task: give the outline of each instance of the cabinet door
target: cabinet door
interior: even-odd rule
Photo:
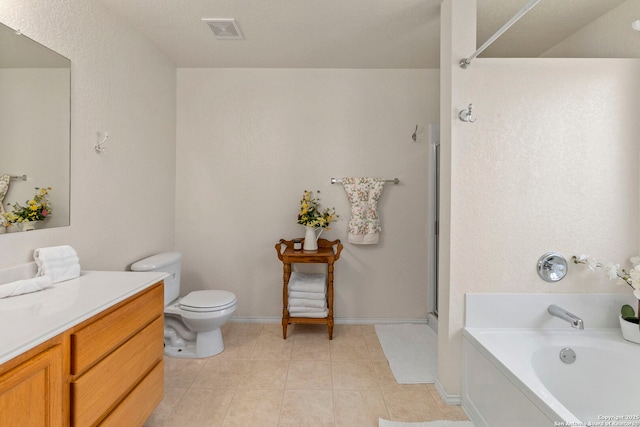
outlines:
[[[59,344],[39,353],[0,375],[0,426],[27,426],[32,427],[43,426],[58,427],[63,425],[63,380],[62,349]]]

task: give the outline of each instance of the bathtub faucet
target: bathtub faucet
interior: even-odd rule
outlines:
[[[584,329],[584,324],[582,319],[578,317],[564,309],[554,304],[550,304],[548,308],[548,312],[550,315],[555,316],[570,323],[572,327],[582,330]]]

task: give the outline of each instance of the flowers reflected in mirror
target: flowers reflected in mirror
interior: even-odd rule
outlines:
[[[52,213],[51,205],[48,199],[49,193],[52,189],[51,187],[43,188],[35,187],[36,192],[33,198],[26,201],[24,205],[17,203],[8,203],[8,205],[13,211],[2,214],[10,225],[26,223],[33,221],[42,221],[49,217]]]

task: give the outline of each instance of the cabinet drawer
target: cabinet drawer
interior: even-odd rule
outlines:
[[[72,333],[71,338],[71,375],[77,375],[132,336],[155,318],[163,313],[164,306],[163,286],[161,282],[146,291],[141,295],[117,305],[105,315]]]
[[[141,331],[90,369],[71,384],[72,416],[74,426],[89,426],[98,421],[122,399],[163,356],[163,317],[159,317]]]
[[[151,414],[155,408],[163,398],[164,386],[164,364],[161,360],[152,370],[136,387],[99,425],[102,427],[119,427],[127,425],[132,426],[141,426]]]

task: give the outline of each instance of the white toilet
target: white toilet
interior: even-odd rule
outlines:
[[[230,319],[237,307],[237,298],[232,292],[220,290],[210,290],[194,291],[179,299],[180,289],[180,278],[181,254],[174,252],[165,252],[140,260],[131,266],[131,271],[156,271],[165,272],[170,275],[164,279],[164,352],[166,356],[192,358],[203,358],[215,355],[225,350],[220,328]]]

